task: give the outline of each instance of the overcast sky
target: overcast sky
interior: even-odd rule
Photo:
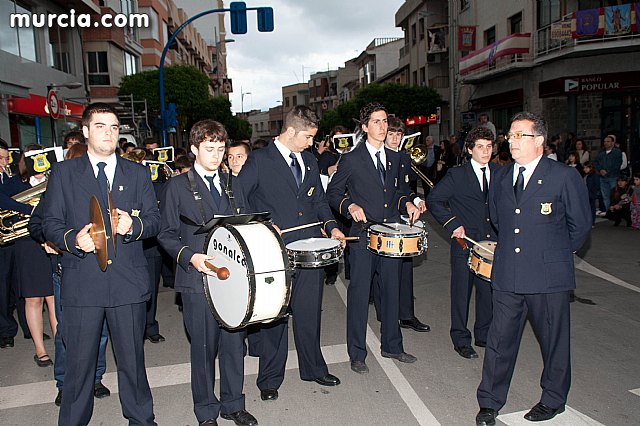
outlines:
[[[227,45],[227,57],[228,73],[233,81],[233,92],[230,96],[233,112],[241,112],[241,92],[248,93],[244,97],[244,110],[259,109],[266,110],[279,104],[283,86],[308,81],[311,73],[344,66],[344,62],[359,55],[374,38],[403,37],[402,29],[395,27],[395,13],[405,1],[401,0],[370,1],[372,0],[246,0],[247,7],[271,6],[274,11],[275,30],[271,33],[261,33],[257,31],[257,11],[247,11],[248,33],[243,35],[231,35],[228,13],[225,18],[226,38],[232,38],[236,41]],[[214,39],[212,28],[216,19],[201,18],[194,23],[204,38],[210,41]],[[204,10],[201,0],[178,0],[178,4],[191,16]],[[225,7],[229,7],[230,2],[225,1]]]

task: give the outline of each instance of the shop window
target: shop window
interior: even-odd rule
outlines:
[[[89,85],[110,86],[110,79],[108,65],[107,51],[101,51],[99,52],[87,52],[88,69]]]

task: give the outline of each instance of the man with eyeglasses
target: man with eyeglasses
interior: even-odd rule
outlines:
[[[591,228],[591,217],[587,191],[577,170],[543,156],[548,127],[543,118],[530,112],[522,112],[514,115],[508,136],[514,167],[504,167],[493,173],[489,195],[489,206],[492,222],[499,233],[492,271],[493,303],[493,318],[489,331],[481,381],[477,393],[480,410],[476,417],[476,425],[494,425],[498,412],[505,404],[526,320],[530,321],[540,346],[544,365],[540,383],[542,390],[540,401],[523,417],[530,421],[542,421],[551,419],[564,411],[571,380],[570,349],[570,291],[575,288],[573,253],[581,247]]]

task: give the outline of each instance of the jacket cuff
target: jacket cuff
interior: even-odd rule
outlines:
[[[176,258],[176,262],[186,271],[188,271],[190,267],[190,259],[196,252],[187,246],[183,246],[178,253]]]

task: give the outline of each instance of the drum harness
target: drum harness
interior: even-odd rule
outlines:
[[[193,169],[190,169],[187,173],[188,181],[189,179],[190,188],[197,206],[200,212],[202,219],[201,225],[204,226],[207,220],[205,214],[204,209],[202,203],[202,197],[197,188]],[[232,175],[230,172],[227,176],[226,186],[224,192],[227,194],[234,216],[237,212],[237,210],[231,184],[232,184]],[[219,172],[221,178],[223,174]]]

